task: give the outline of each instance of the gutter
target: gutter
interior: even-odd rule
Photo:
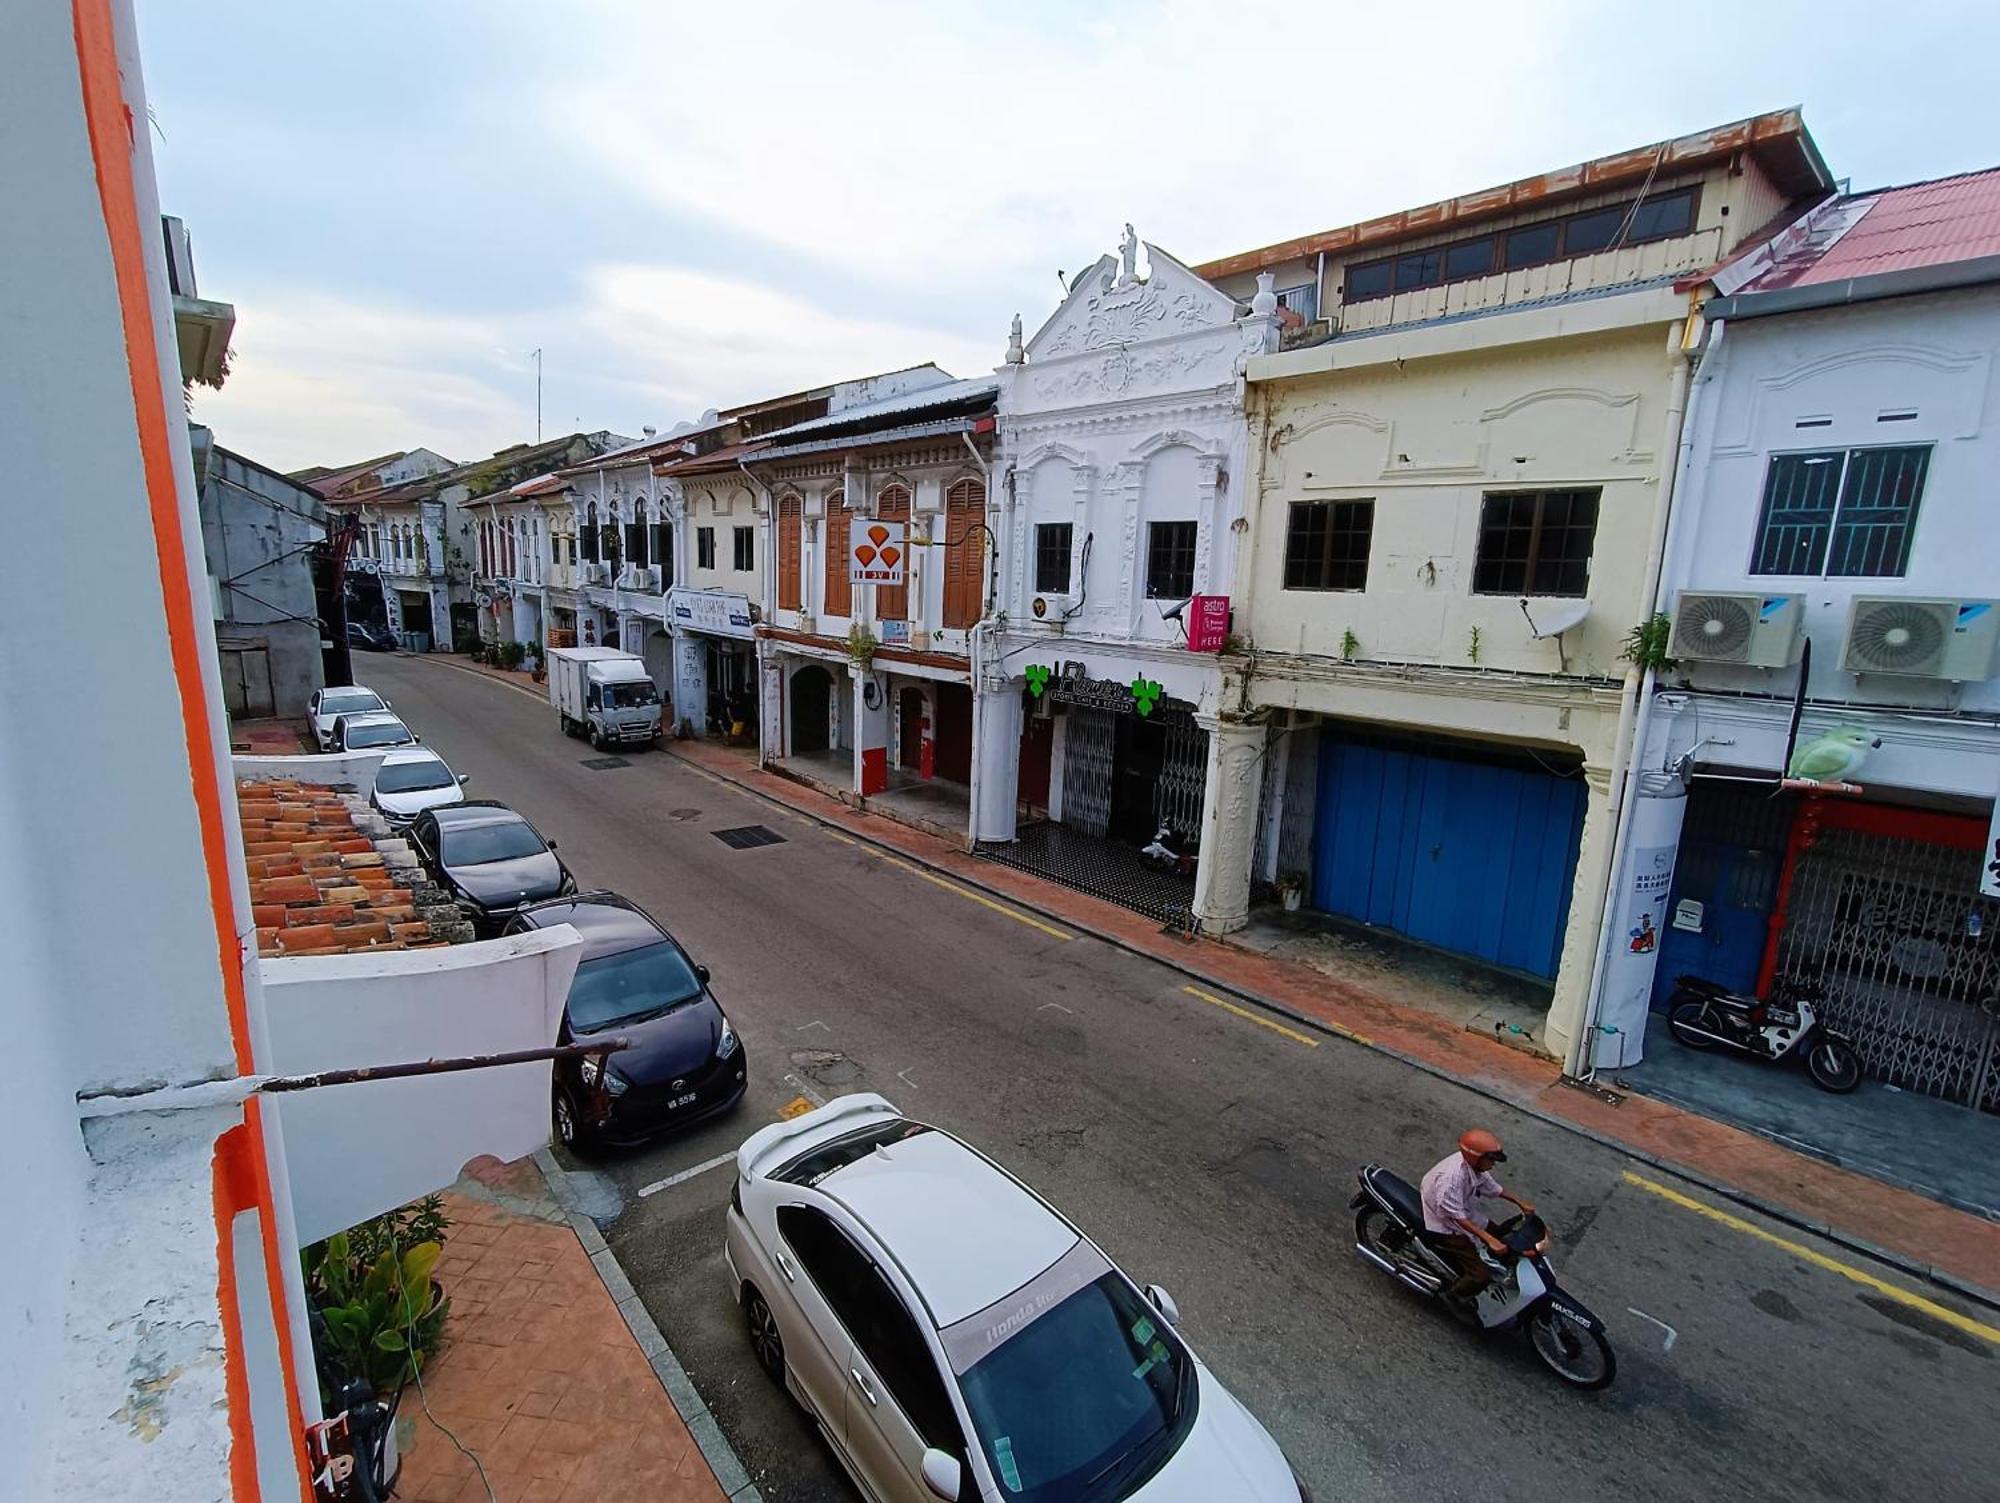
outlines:
[[[1712,319],[1749,319],[1826,308],[1855,305],[1896,297],[2000,283],[2000,254],[1823,283],[1808,284],[1716,298],[1707,305],[1707,316]]]

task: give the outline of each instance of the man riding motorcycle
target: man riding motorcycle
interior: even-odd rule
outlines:
[[[1524,1215],[1534,1213],[1532,1204],[1506,1191],[1490,1170],[1507,1159],[1498,1137],[1488,1130],[1474,1128],[1460,1135],[1457,1151],[1443,1159],[1423,1176],[1420,1189],[1426,1243],[1457,1270],[1459,1278],[1442,1292],[1448,1299],[1471,1300],[1490,1282],[1490,1274],[1478,1251],[1480,1245],[1497,1255],[1506,1255],[1507,1248],[1489,1229],[1489,1220],[1478,1207],[1482,1199],[1500,1199],[1513,1203]]]

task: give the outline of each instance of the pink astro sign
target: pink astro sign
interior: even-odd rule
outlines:
[[[1188,648],[1195,652],[1220,652],[1228,635],[1230,620],[1230,605],[1228,597],[1219,595],[1195,595],[1190,601],[1187,613],[1188,625]]]

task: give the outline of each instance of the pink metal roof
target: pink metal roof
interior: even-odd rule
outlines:
[[[1835,205],[1848,218],[1847,225],[1817,255],[1792,253],[1783,256],[1741,290],[1754,292],[1834,282],[2000,255],[2000,167],[1856,196]]]

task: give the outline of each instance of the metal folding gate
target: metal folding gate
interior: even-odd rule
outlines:
[[[1199,832],[1205,787],[1207,760],[1207,733],[1197,724],[1191,711],[1169,704],[1158,713],[1165,730],[1165,747],[1155,797],[1154,817],[1170,826],[1184,840],[1194,839]]]
[[[1067,707],[1064,752],[1062,824],[1091,836],[1104,837],[1109,827],[1116,738],[1113,711],[1072,705]]]
[[[1979,895],[1981,849],[1832,824],[1815,830],[1797,857],[1776,957],[1777,973],[1824,986],[1828,1023],[1853,1037],[1869,1075],[1903,1089],[2000,1112],[2000,902]]]

